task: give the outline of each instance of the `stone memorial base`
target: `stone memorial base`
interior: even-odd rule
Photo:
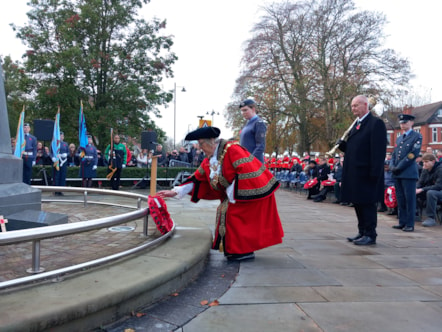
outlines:
[[[5,216],[6,219],[8,219],[7,227],[7,231],[11,231],[39,227],[55,225],[60,224],[64,224],[68,223],[68,215],[35,210],[23,210],[25,211],[18,212]]]
[[[18,212],[25,210],[41,210],[41,191],[26,184],[21,182],[15,183],[0,184],[0,214],[6,216]]]

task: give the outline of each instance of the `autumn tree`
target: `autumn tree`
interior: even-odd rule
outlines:
[[[352,0],[314,0],[302,2],[289,1],[270,5],[264,8],[264,14],[252,30],[252,38],[248,40],[243,59],[243,70],[236,85],[247,84],[247,91],[260,91],[262,87],[270,86],[281,95],[277,98],[285,103],[280,108],[279,117],[290,117],[292,124],[283,134],[292,135],[296,131],[298,141],[297,148],[298,152],[309,151],[314,143],[322,142],[324,152],[329,149],[351,122],[350,101],[356,94],[371,94],[383,99],[394,94],[395,90],[407,84],[410,77],[410,69],[408,61],[397,56],[394,50],[383,48],[384,38],[383,29],[387,19],[381,13],[357,10]],[[242,92],[242,88],[237,87],[236,92]]]
[[[174,76],[171,67],[178,58],[170,50],[173,43],[171,36],[161,36],[160,32],[167,22],[156,19],[149,22],[137,17],[137,11],[151,0],[53,0],[49,1],[30,1],[31,10],[27,13],[28,23],[22,27],[12,26],[28,49],[23,56],[25,73],[32,82],[32,90],[29,94],[30,105],[35,111],[34,118],[53,118],[59,104],[61,108],[61,127],[67,134],[68,138],[77,137],[80,100],[84,102],[84,109],[88,131],[97,137],[101,147],[109,143],[109,128],[122,135],[138,136],[142,130],[155,129],[159,134],[160,140],[166,136],[164,132],[155,126],[152,117],[159,115],[158,106],[168,104],[173,98],[172,92],[162,91],[160,84],[163,78]]]

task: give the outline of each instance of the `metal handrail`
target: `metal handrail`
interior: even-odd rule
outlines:
[[[148,196],[120,191],[106,190],[90,188],[79,188],[52,186],[32,186],[43,191],[56,192],[83,192],[84,202],[85,207],[87,204],[87,196],[88,192],[137,199],[137,206],[135,211],[114,216],[101,218],[93,220],[83,221],[70,224],[64,224],[13,231],[13,232],[0,233],[0,245],[15,244],[32,241],[33,245],[32,254],[33,259],[32,268],[26,271],[35,275],[3,282],[0,282],[0,289],[43,279],[105,263],[147,248],[159,244],[172,235],[175,229],[175,222],[171,231],[160,237],[150,242],[123,252],[80,264],[44,273],[44,269],[40,267],[40,241],[46,239],[85,232],[96,229],[105,228],[123,223],[132,220],[144,217],[143,230],[145,236],[147,236],[147,219],[149,212],[149,208],[141,208],[141,199],[146,201]],[[89,202],[89,203],[109,205],[111,203],[105,202]],[[66,202],[82,202],[75,200],[56,200]]]

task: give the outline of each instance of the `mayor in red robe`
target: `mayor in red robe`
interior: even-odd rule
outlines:
[[[194,174],[187,179],[181,186],[168,190],[157,192],[160,197],[176,197],[181,198],[187,194],[191,194],[191,201],[196,203],[201,199],[220,199],[220,204],[217,209],[216,220],[216,226],[212,248],[223,251],[229,260],[241,260],[254,258],[254,251],[281,243],[284,234],[277,208],[276,200],[274,194],[279,187],[279,183],[264,165],[237,142],[217,139],[220,133],[219,129],[215,127],[207,127],[197,129],[186,136],[185,140],[197,140],[206,157]]]

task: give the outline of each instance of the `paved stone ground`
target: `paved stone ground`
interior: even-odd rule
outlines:
[[[301,193],[279,190],[277,194],[278,207],[285,232],[284,243],[257,252],[255,261],[241,262],[237,275],[230,274],[232,284],[224,284],[225,290],[220,297],[220,289],[207,290],[206,285],[217,280],[222,270],[234,273],[236,267],[228,265],[218,253],[211,253],[211,259],[220,264],[216,275],[210,274],[212,268],[209,259],[208,274],[204,273],[176,298],[170,297],[152,306],[140,309],[144,316],[124,319],[101,330],[115,332],[130,328],[140,331],[223,331],[328,331],[399,331],[404,332],[427,331],[442,331],[442,227],[424,228],[417,222],[415,232],[407,233],[390,228],[397,223],[396,217],[378,213],[378,242],[375,246],[358,247],[347,241],[346,237],[356,235],[356,218],[353,208],[324,202],[314,203]],[[220,305],[201,308],[199,301],[204,298],[218,300]],[[169,211],[174,211],[174,200],[168,201]],[[213,220],[208,220],[208,227],[212,227]]]
[[[41,253],[40,264],[47,271],[82,263],[130,249],[150,240],[156,236],[155,226],[151,219],[147,233],[151,235],[147,239],[143,235],[143,218],[122,225],[131,226],[135,228],[132,232],[114,232],[107,229],[96,230],[74,235],[49,239],[41,241]],[[0,259],[1,263],[0,270],[0,282],[30,275],[25,271],[32,266],[32,242],[26,242],[18,244],[0,247]],[[68,214],[68,223],[90,220],[129,212],[134,210],[128,208],[89,204],[84,208],[82,203],[71,203],[56,202],[42,204],[42,211]],[[112,196],[89,194],[88,201],[111,201],[116,199]],[[136,201],[118,197],[118,203],[136,207]],[[63,199],[71,199],[82,200],[83,196],[72,193],[66,193]],[[42,198],[54,197],[44,192]]]
[[[338,332],[343,331],[440,332],[442,323],[442,226],[426,228],[417,223],[415,232],[407,233],[390,228],[397,223],[396,217],[378,213],[378,237],[376,246],[359,247],[347,241],[345,237],[356,235],[356,220],[354,209],[326,202],[316,203],[306,199],[304,194],[279,189],[276,196],[285,234],[283,243],[257,252],[255,260],[229,266],[220,253],[212,252],[205,272],[192,284],[152,306],[136,309],[140,316],[132,317],[101,329],[114,332],[136,327],[136,331],[179,331],[183,332],[204,331],[220,332],[231,331],[251,332],[262,331],[317,331]],[[192,204],[187,201],[168,200],[169,212],[177,222],[185,216],[203,221],[212,231],[216,204]],[[212,301],[217,300],[219,305],[209,307],[201,304],[202,300]]]

